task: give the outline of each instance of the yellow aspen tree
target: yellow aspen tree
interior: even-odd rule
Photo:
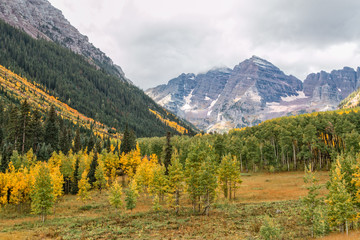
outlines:
[[[64,180],[63,175],[62,175],[60,170],[60,166],[51,166],[50,171],[53,184],[54,198],[55,203],[58,199],[60,197],[63,195],[63,190]]]
[[[122,199],[122,188],[119,183],[115,180],[113,184],[110,189],[109,198],[109,203],[117,209],[122,207],[123,206]]]
[[[177,215],[180,209],[180,195],[183,190],[184,192],[185,185],[184,180],[185,182],[185,178],[183,166],[180,162],[179,157],[177,150],[176,149],[172,156],[171,161],[171,162],[168,168],[169,188],[169,195],[168,199],[170,207],[176,208],[175,209]]]
[[[102,189],[105,189],[107,184],[107,180],[105,175],[103,163],[102,161],[99,161],[99,163],[95,171],[95,176],[96,182],[95,180],[94,185],[99,190],[101,194]]]
[[[43,222],[45,221],[46,216],[50,211],[54,203],[53,186],[49,168],[47,167],[45,163],[42,163],[39,168],[35,176],[34,186],[31,193],[31,201],[32,199],[31,206],[32,212],[35,214],[40,214]]]
[[[89,192],[91,188],[91,186],[88,180],[87,173],[85,170],[82,174],[81,178],[79,182],[79,186],[78,199],[79,199],[83,202],[84,202],[89,199],[90,199]]]

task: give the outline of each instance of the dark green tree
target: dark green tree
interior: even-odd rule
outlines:
[[[74,152],[75,153],[79,152],[81,149],[81,145],[80,130],[81,129],[77,128],[76,131],[74,142],[73,150]]]
[[[75,166],[75,167],[72,178],[73,178],[71,182],[72,186],[71,187],[71,193],[75,195],[79,192],[78,182],[79,180],[79,157],[76,157]]]
[[[87,176],[89,180],[89,182],[93,188],[93,185],[96,181],[96,179],[95,175],[96,169],[98,166],[98,155],[96,151],[95,150],[94,155],[92,161],[90,165],[90,169]]]
[[[56,151],[58,150],[59,138],[59,129],[56,111],[54,106],[52,105],[47,115],[47,117],[45,122],[45,126],[44,139],[45,143],[50,144],[52,148]]]
[[[165,175],[168,175],[168,168],[171,162],[172,152],[172,146],[170,141],[171,139],[171,133],[169,132],[167,132],[166,141],[165,153],[164,160],[165,171]]]

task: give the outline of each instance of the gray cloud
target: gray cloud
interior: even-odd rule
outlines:
[[[49,0],[57,7],[62,10],[66,18],[96,45],[105,52],[118,64],[122,67],[128,77],[137,85],[144,89],[164,83],[183,72],[191,72],[198,73],[219,65],[233,66],[254,54],[267,59],[282,69],[285,73],[294,75],[303,80],[308,73],[315,71],[337,69],[347,66],[354,67],[360,65],[359,43],[360,37],[360,30],[357,26],[360,21],[360,2],[356,0],[269,0],[265,1],[261,0],[226,0],[222,1],[196,0],[169,1],[163,0],[126,0],[122,1],[110,0],[99,1],[95,0]]]

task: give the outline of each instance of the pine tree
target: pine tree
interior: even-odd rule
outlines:
[[[43,222],[45,221],[47,215],[54,204],[55,200],[53,189],[53,185],[51,176],[49,168],[43,163],[40,168],[36,175],[33,189],[31,195],[32,200],[31,205],[32,212],[35,214],[40,214]]]
[[[118,182],[116,181],[114,181],[114,182],[110,189],[109,200],[110,204],[116,208],[121,208],[123,206],[122,199],[122,188]]]
[[[128,126],[126,123],[125,129],[123,135],[123,137],[121,141],[121,145],[120,149],[121,153],[125,153],[126,154],[130,152],[131,151],[130,140],[130,133],[129,131]]]
[[[165,175],[168,175],[168,168],[170,164],[171,160],[172,150],[172,146],[170,142],[171,135],[170,132],[167,132],[166,141],[165,155],[164,160],[165,171]]]
[[[32,132],[31,134],[32,138],[31,140],[32,144],[33,151],[37,154],[40,148],[40,144],[43,140],[43,126],[41,120],[41,116],[39,111],[35,109],[33,112],[32,117],[30,123],[30,128]]]
[[[78,180],[79,174],[79,157],[77,156],[76,158],[74,171],[73,173],[72,180],[71,193],[75,195],[76,194],[79,192]]]
[[[96,151],[95,151],[93,155],[93,157],[92,161],[90,165],[90,169],[88,174],[89,182],[91,185],[92,187],[96,181],[96,179],[95,175],[96,169],[98,166],[98,155]]]
[[[76,130],[76,133],[74,141],[73,151],[74,153],[78,153],[81,149],[81,143],[80,134],[80,130],[78,127]]]
[[[30,110],[30,106],[27,101],[26,98],[22,104],[21,104],[19,124],[21,143],[21,153],[24,154],[31,146],[30,147],[31,132],[30,125],[31,117]]]
[[[45,126],[44,139],[45,143],[50,144],[53,149],[54,150],[58,150],[59,138],[59,128],[57,119],[57,115],[55,109],[55,108],[52,104],[51,106],[46,119]]]

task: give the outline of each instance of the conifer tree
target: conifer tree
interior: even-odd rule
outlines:
[[[96,151],[95,151],[93,155],[93,157],[90,165],[90,169],[88,174],[89,182],[91,185],[92,187],[96,181],[96,179],[95,175],[96,169],[98,165],[98,155]]]
[[[74,153],[78,153],[81,149],[81,144],[80,133],[80,129],[78,128],[77,127],[74,141],[73,151]]]
[[[30,126],[32,139],[31,139],[33,151],[37,154],[40,148],[40,144],[43,140],[43,125],[42,125],[40,112],[36,109],[35,109],[31,117]]]
[[[58,124],[56,110],[55,112],[55,108],[52,104],[51,106],[46,119],[45,124],[44,139],[45,143],[50,144],[53,149],[54,150],[58,150],[59,136],[59,128]]]
[[[48,213],[50,213],[50,210],[54,204],[55,200],[53,185],[51,176],[49,168],[43,163],[40,167],[36,175],[33,189],[31,195],[32,202],[31,203],[31,207],[33,214],[41,214],[41,220],[44,222]]]
[[[76,194],[79,192],[78,180],[79,174],[79,157],[77,156],[76,158],[74,171],[73,172],[72,180],[71,193],[75,195]]]
[[[122,153],[126,154],[130,152],[132,148],[131,147],[131,139],[130,132],[128,128],[128,124],[126,124],[125,129],[123,135],[123,139],[122,137],[120,149],[121,153]]]
[[[164,160],[165,171],[165,175],[168,175],[168,168],[170,164],[171,160],[172,150],[172,146],[170,142],[171,135],[170,132],[167,132],[166,141],[165,153]]]
[[[21,105],[19,124],[21,143],[21,153],[23,154],[31,147],[29,141],[31,137],[30,120],[31,122],[30,106],[27,101],[26,98]]]

